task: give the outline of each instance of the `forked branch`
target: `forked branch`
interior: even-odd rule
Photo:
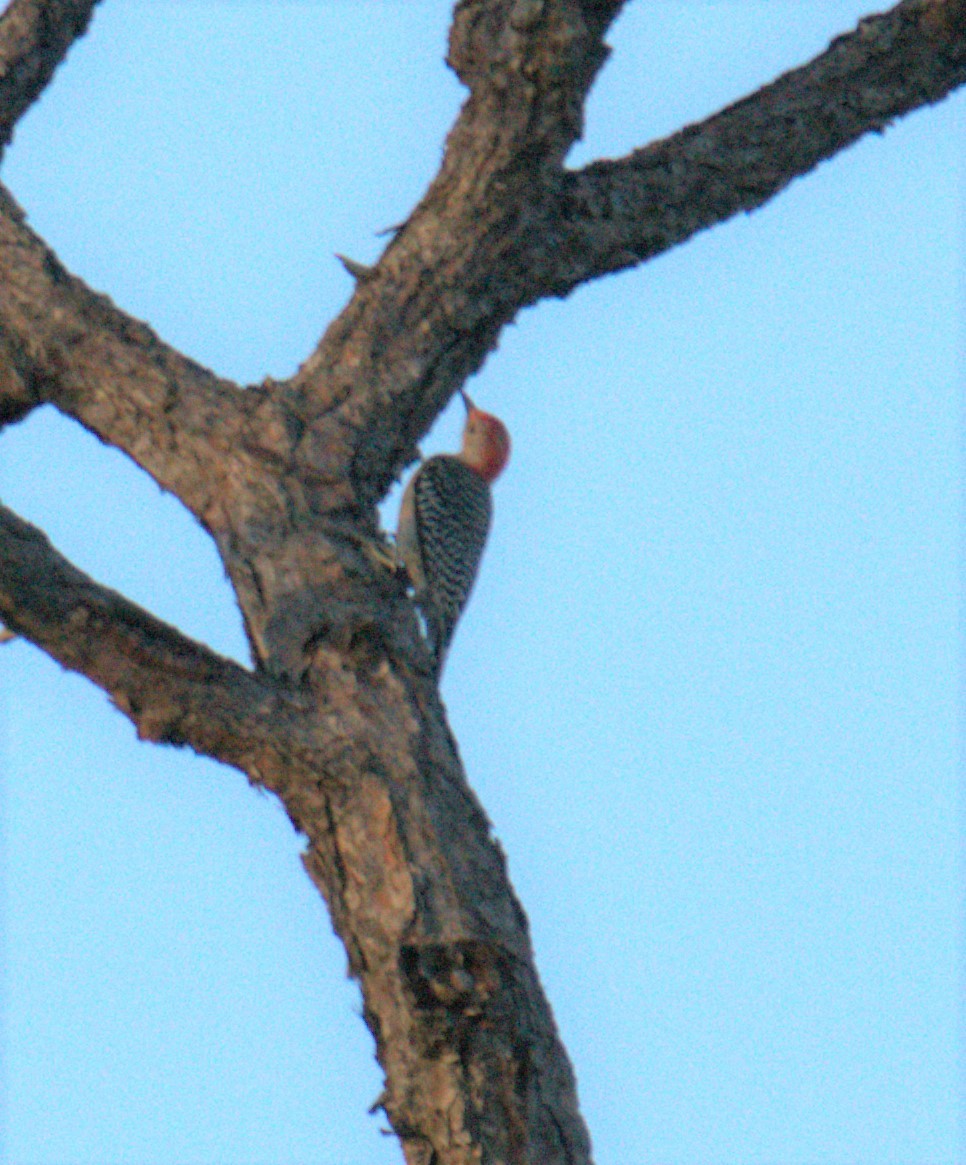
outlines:
[[[562,159],[582,128],[573,103],[582,98],[604,56],[593,36],[578,37],[559,15],[567,4],[520,3],[502,25],[496,17],[506,5],[481,1],[458,8],[450,54],[474,90],[449,138],[441,173],[295,380],[300,392],[344,421],[353,435],[353,475],[362,499],[379,499],[439,410],[495,347],[501,329],[520,309],[550,295],[562,296],[600,275],[634,266],[743,210],[759,207],[794,179],[870,132],[879,132],[893,119],[944,97],[966,80],[966,0],[905,0],[884,14],[867,18],[813,60],[710,118],[619,160],[599,161],[577,172],[565,170]],[[524,10],[533,18],[525,27],[518,18]]]

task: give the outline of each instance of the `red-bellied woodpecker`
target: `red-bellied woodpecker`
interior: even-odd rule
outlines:
[[[497,418],[476,408],[467,395],[461,391],[467,414],[460,453],[434,456],[423,463],[410,480],[403,495],[396,538],[397,552],[406,569],[425,620],[429,646],[435,660],[435,675],[439,676],[451,638],[474,583],[490,525],[492,506],[490,484],[504,468],[510,455],[510,440],[506,427]]]

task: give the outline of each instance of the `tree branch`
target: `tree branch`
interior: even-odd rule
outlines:
[[[922,106],[939,101],[966,81],[966,3],[962,0],[906,0],[888,13],[863,19],[853,34],[837,38],[825,53],[713,117],[619,160],[598,162],[567,176],[552,248],[537,258],[539,292],[564,296],[584,281],[639,264],[741,211],[757,209],[793,180],[870,132],[880,132],[893,119]]]
[[[11,140],[16,123],[44,89],[74,42],[85,33],[95,6],[100,0],[12,0],[0,18],[0,154]]]
[[[0,504],[0,620],[70,670],[83,674],[110,696],[114,704],[132,720],[140,738],[165,743],[190,745],[195,751],[247,770],[258,769],[256,741],[265,734],[257,726],[267,716],[274,723],[293,723],[296,702],[266,680],[198,644],[117,593],[95,582],[55,551],[43,533]]]
[[[0,185],[0,422],[17,420],[39,404],[51,402],[108,443],[125,451],[163,487],[174,492],[209,529],[219,529],[218,510],[225,504],[219,488],[228,470],[221,455],[230,452],[233,463],[245,465],[246,449],[254,446],[263,457],[274,450],[280,425],[271,395],[257,390],[246,394],[163,343],[149,327],[122,312],[105,296],[96,293],[64,269],[48,246],[27,227],[24,213],[6,189]]]

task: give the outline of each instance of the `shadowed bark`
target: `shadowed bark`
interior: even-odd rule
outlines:
[[[11,0],[2,16],[3,27],[0,33],[0,152],[10,142],[16,122],[42,92],[73,42],[86,31],[92,12],[99,0]]]
[[[232,765],[278,795],[307,842],[306,869],[324,896],[363,993],[365,1014],[387,1081],[381,1101],[411,1165],[495,1162],[579,1165],[590,1160],[589,1138],[579,1115],[573,1076],[535,970],[527,925],[486,818],[465,779],[404,584],[367,547],[379,534],[375,508],[442,407],[481,364],[519,308],[646,259],[743,210],[752,209],[862,135],[943,96],[966,80],[966,0],[907,0],[834,41],[823,55],[700,124],[620,158],[567,171],[564,159],[581,132],[585,97],[608,52],[602,38],[621,6],[617,0],[460,0],[454,14],[447,59],[470,93],[448,138],[440,172],[372,269],[354,268],[356,292],[294,378],[242,388],[196,365],[64,269],[7,193],[0,193],[0,426],[48,402],[126,454],[184,503],[216,541],[243,614],[256,667],[250,671],[217,656],[71,567],[37,531],[0,506],[0,617],[12,629],[105,690],[146,740],[183,745]],[[14,0],[0,19],[0,144],[44,86],[89,19],[96,0]]]

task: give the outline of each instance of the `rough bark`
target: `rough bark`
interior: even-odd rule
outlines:
[[[966,4],[961,0],[929,0],[903,3],[891,11],[862,20],[855,34],[838,37],[821,56],[705,121],[618,160],[596,162],[565,179],[557,247],[539,285],[542,294],[564,295],[588,279],[638,264],[734,214],[756,209],[797,178],[871,131],[881,133],[892,120],[926,104],[939,101],[966,78]]]
[[[86,31],[94,8],[100,0],[11,0],[3,14],[3,26],[0,35],[0,154],[10,141],[17,121],[48,84],[55,70],[75,40]]]
[[[527,927],[485,815],[467,786],[403,583],[368,551],[378,534],[375,507],[442,406],[484,359],[520,307],[647,258],[720,220],[760,204],[825,158],[912,108],[938,100],[966,79],[966,0],[908,0],[837,40],[818,58],[703,123],[623,158],[568,172],[563,161],[581,129],[584,98],[607,53],[602,38],[621,5],[617,0],[461,0],[455,10],[448,59],[470,93],[448,140],[440,173],[372,270],[360,270],[353,298],[292,381],[240,388],[195,365],[64,270],[6,193],[0,199],[0,425],[48,402],[127,454],[182,501],[214,537],[236,591],[257,666],[251,672],[216,656],[70,567],[34,529],[0,508],[0,616],[13,629],[105,690],[148,740],[182,744],[239,768],[279,796],[308,843],[305,867],[325,897],[363,992],[365,1013],[386,1078],[383,1106],[411,1163],[585,1163],[591,1158],[570,1068],[534,969]],[[0,20],[0,142],[37,95],[89,18],[94,0],[15,0]]]

